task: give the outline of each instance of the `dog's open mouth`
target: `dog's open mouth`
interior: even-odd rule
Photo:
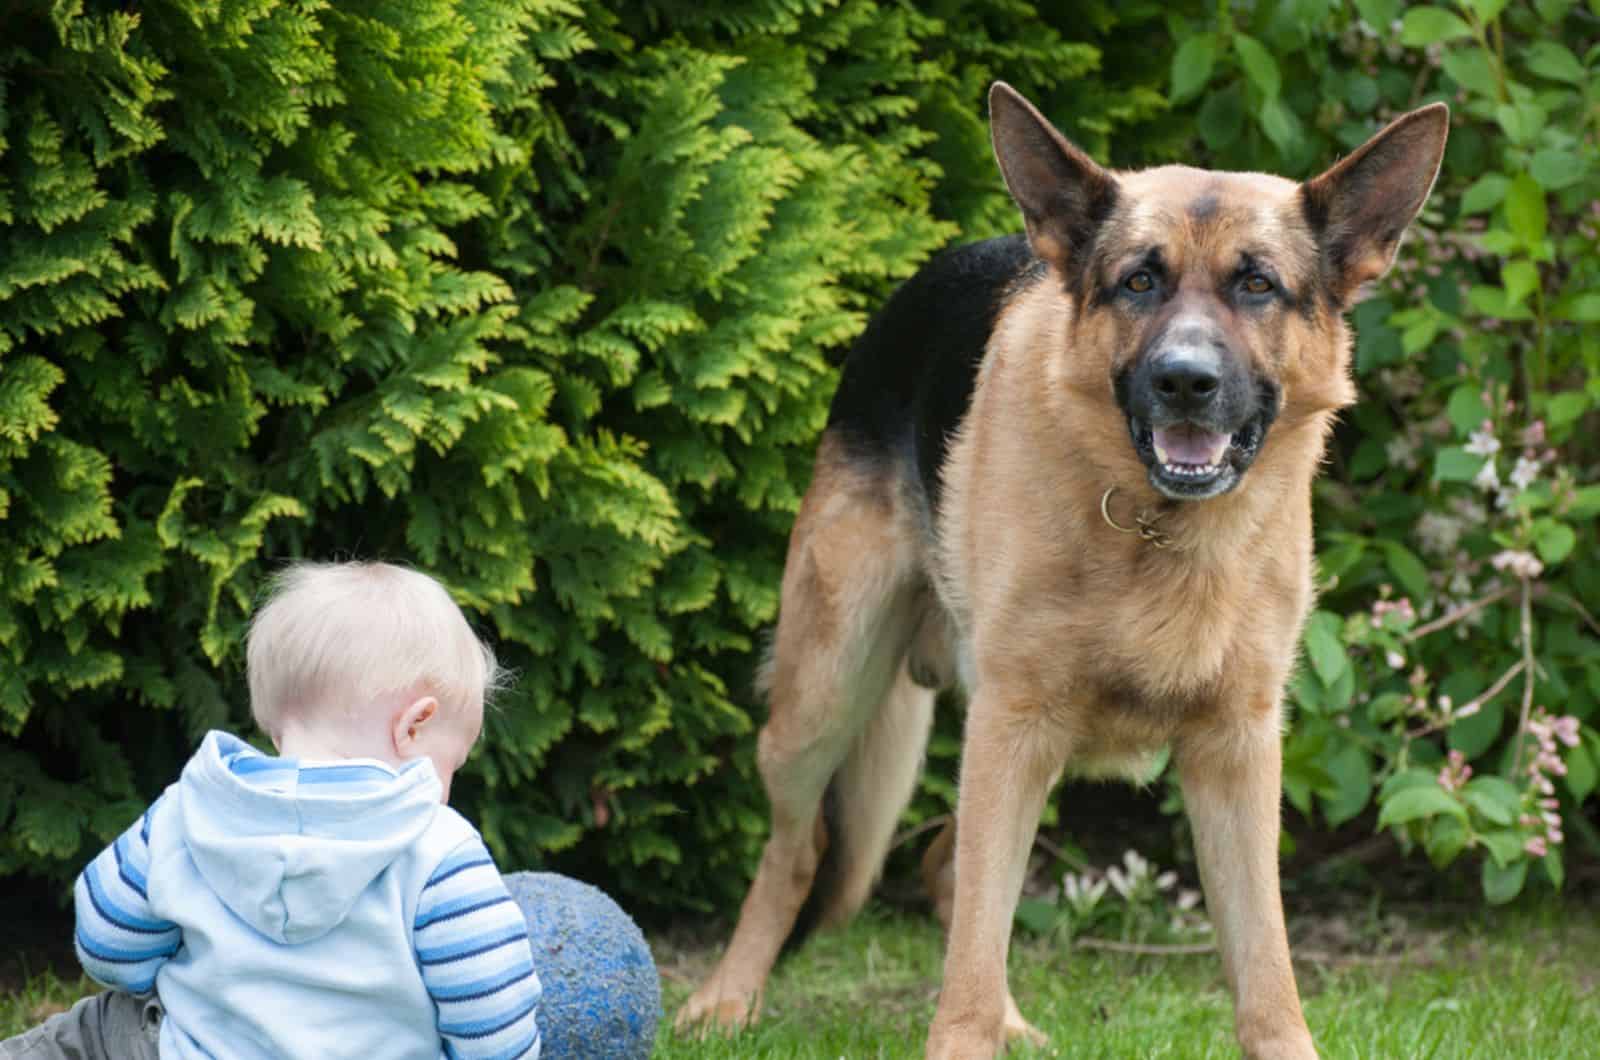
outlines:
[[[1151,484],[1160,492],[1172,499],[1195,500],[1216,496],[1234,487],[1255,457],[1265,428],[1264,418],[1258,415],[1230,434],[1185,421],[1154,428],[1139,420],[1131,418],[1129,424],[1138,454],[1149,470]]]

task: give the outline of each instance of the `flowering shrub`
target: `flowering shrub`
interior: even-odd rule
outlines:
[[[1286,744],[1285,782],[1289,800],[1308,818],[1340,825],[1376,805],[1377,820],[1442,867],[1461,856],[1481,857],[1483,892],[1492,901],[1510,900],[1533,873],[1560,886],[1569,834],[1598,849],[1600,838],[1584,816],[1600,777],[1600,572],[1593,563],[1600,499],[1596,409],[1600,404],[1599,164],[1595,133],[1597,21],[1565,0],[1470,0],[1447,7],[1360,0],[1350,8],[1308,15],[1302,3],[1265,3],[1221,26],[1195,27],[1174,60],[1173,85],[1196,96],[1198,133],[1220,162],[1289,170],[1330,147],[1348,150],[1400,111],[1441,98],[1454,108],[1451,143],[1439,184],[1387,281],[1357,308],[1355,365],[1364,399],[1342,426],[1317,495],[1322,604],[1305,631],[1306,663],[1289,690],[1296,717]],[[1289,83],[1279,67],[1302,71]]]

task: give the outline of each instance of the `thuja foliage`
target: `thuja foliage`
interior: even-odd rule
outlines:
[[[1134,74],[1095,74],[1116,17],[1102,7],[1083,26],[1045,26],[1029,5],[773,2],[756,4],[211,0],[193,3],[20,5],[7,14],[0,75],[0,873],[68,874],[172,777],[203,729],[248,726],[240,638],[263,577],[291,556],[409,560],[442,577],[517,673],[457,791],[506,866],[555,864],[602,880],[639,904],[719,906],[737,894],[765,827],[751,760],[751,660],[774,613],[784,537],[805,484],[840,353],[889,286],[944,242],[1012,227],[1011,213],[987,157],[981,93],[1000,74],[1047,100],[1097,149],[1161,109],[1159,61]]]

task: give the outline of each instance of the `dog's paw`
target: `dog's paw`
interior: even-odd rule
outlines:
[[[1247,1040],[1241,1040],[1243,1051],[1248,1060],[1317,1060],[1318,1054],[1308,1031],[1302,1026],[1288,1028],[1275,1033],[1257,1035]]]
[[[1013,998],[1008,995],[1003,1026],[1004,1039],[1007,1047],[1019,1044],[1039,1048],[1049,1045],[1048,1037],[1028,1022],[1021,1014]]]
[[[700,987],[680,1008],[674,1020],[674,1030],[681,1035],[702,1036],[709,1032],[731,1035],[755,1022],[759,1017],[761,999],[759,991],[744,991],[727,986],[714,976]]]

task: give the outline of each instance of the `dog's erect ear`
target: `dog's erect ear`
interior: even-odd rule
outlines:
[[[1022,213],[1033,252],[1065,273],[1079,265],[1093,240],[1095,229],[1110,211],[1116,199],[1115,178],[1059,133],[1031,104],[1007,84],[996,81],[989,94],[992,142],[1007,187]]]
[[[1339,306],[1345,306],[1361,285],[1379,278],[1392,264],[1402,233],[1420,211],[1433,186],[1441,164],[1449,127],[1449,109],[1444,103],[1431,104],[1396,119],[1349,156],[1301,187],[1302,207],[1321,248],[1326,279]]]

